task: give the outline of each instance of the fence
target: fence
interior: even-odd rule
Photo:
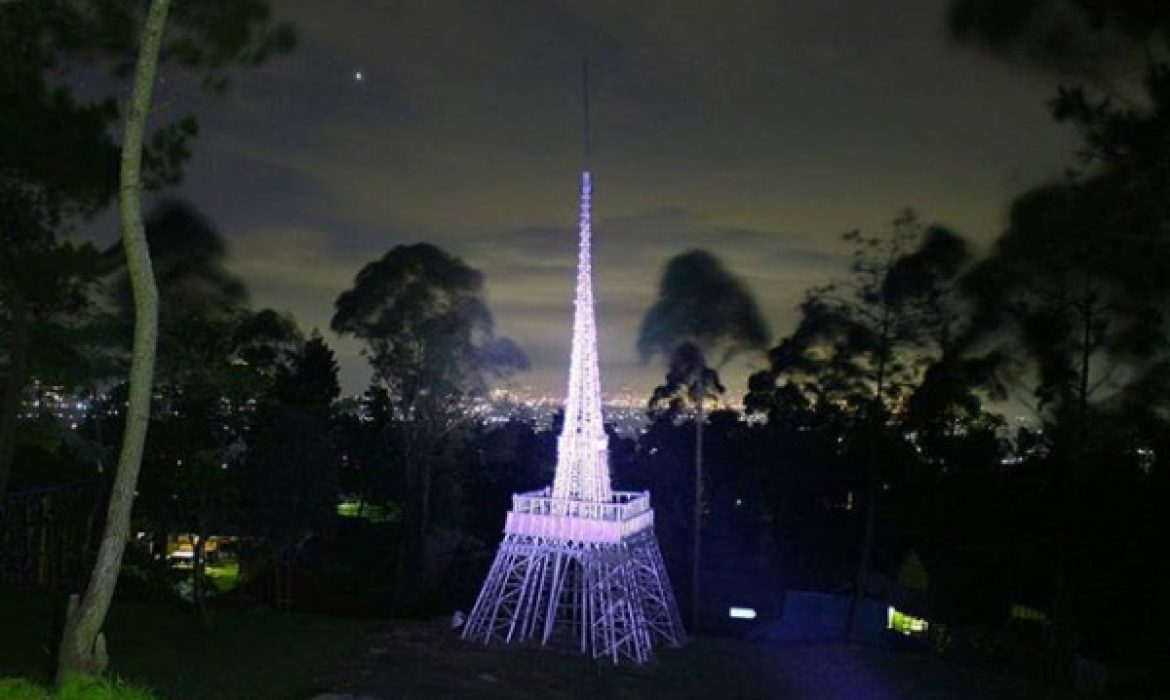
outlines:
[[[0,585],[51,587],[77,586],[84,580],[101,535],[107,495],[106,482],[99,480],[89,480],[62,484],[52,484],[26,488],[0,497]]]

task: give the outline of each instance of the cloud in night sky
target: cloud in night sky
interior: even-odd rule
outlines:
[[[534,369],[514,383],[559,393],[568,357],[580,151],[579,77],[581,56],[588,50],[593,67],[596,268],[604,387],[648,394],[662,370],[637,364],[633,338],[665,260],[690,248],[709,248],[754,289],[777,338],[789,331],[804,290],[844,273],[846,257],[838,236],[849,228],[879,229],[904,206],[915,206],[926,220],[945,222],[984,245],[994,236],[1011,195],[1060,173],[1071,160],[1072,138],[1045,111],[1051,84],[948,42],[942,25],[946,0],[815,0],[787,3],[746,0],[723,3],[521,0],[439,0],[435,2],[280,0],[273,10],[298,24],[303,42],[296,52],[256,71],[239,73],[226,97],[205,97],[176,77],[163,86],[164,97],[197,113],[203,126],[187,179],[179,192],[206,212],[229,239],[235,268],[250,286],[254,304],[292,311],[306,328],[327,328],[334,300],[361,266],[398,244],[432,240],[484,272],[497,325],[530,353]],[[346,390],[358,390],[369,377],[355,345],[327,334],[341,355]],[[729,377],[732,395],[742,395],[744,364]]]

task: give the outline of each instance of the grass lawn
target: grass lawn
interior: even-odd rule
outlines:
[[[226,593],[237,587],[242,582],[242,578],[239,573],[239,566],[237,562],[230,561],[217,565],[207,565],[205,570],[207,576],[212,582],[220,594]]]
[[[115,603],[106,626],[113,673],[174,700],[303,700],[331,684],[326,678],[339,665],[364,649],[363,643],[373,623],[359,620],[278,613],[264,610],[235,610],[211,613],[203,624],[180,608],[154,603]],[[17,676],[44,683],[52,677],[51,652],[56,643],[55,620],[60,620],[65,598],[53,591],[0,589],[0,617],[5,631],[0,636],[0,677]]]
[[[74,679],[68,682],[62,687],[51,689],[33,684],[23,679],[0,679],[0,700],[159,700],[157,695],[115,679]]]

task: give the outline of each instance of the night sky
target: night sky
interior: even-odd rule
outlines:
[[[360,391],[370,374],[355,345],[327,331],[334,301],[361,266],[399,244],[433,241],[484,272],[498,329],[525,347],[534,368],[511,383],[538,392],[562,393],[568,361],[580,144],[580,62],[590,55],[594,130],[596,277],[604,389],[647,396],[662,374],[660,365],[641,366],[634,350],[636,328],[653,297],[661,265],[672,255],[697,246],[713,251],[753,287],[777,339],[791,329],[803,291],[845,271],[839,234],[851,228],[878,229],[908,204],[986,247],[999,229],[1009,198],[1072,165],[1073,136],[1047,115],[1050,79],[1008,66],[946,39],[943,0],[556,2],[548,0],[442,0],[431,2],[363,0],[273,0],[274,12],[300,26],[299,49],[258,70],[237,72],[229,94],[215,98],[184,87],[177,73],[161,86],[160,100],[177,114],[193,110],[202,126],[186,181],[177,193],[206,211],[230,243],[231,264],[252,289],[252,304],[292,311],[306,330],[319,326],[338,351],[345,391]],[[743,395],[745,366],[729,370],[730,396]]]

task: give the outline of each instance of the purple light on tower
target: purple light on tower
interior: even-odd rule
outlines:
[[[648,492],[615,492],[611,489],[606,438],[602,421],[591,259],[591,175],[582,171],[578,262],[573,337],[564,425],[558,440],[558,457],[553,487],[514,495],[500,547],[463,632],[463,639],[504,643],[563,639],[595,658],[627,659],[639,664],[649,660],[654,643],[681,644],[686,638],[653,529],[654,517]]]
[[[591,260],[591,204],[592,190],[590,173],[586,170],[582,175],[579,226],[579,250],[571,362],[563,429],[558,441],[558,461],[552,494],[556,498],[603,502],[611,499],[607,446],[608,442],[602,419]]]

